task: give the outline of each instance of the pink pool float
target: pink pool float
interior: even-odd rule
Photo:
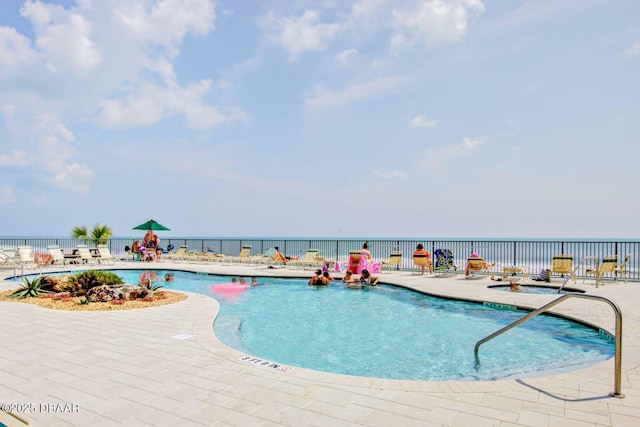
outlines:
[[[229,282],[227,283],[215,284],[211,286],[211,291],[216,293],[225,294],[235,294],[244,292],[249,286],[238,283]]]

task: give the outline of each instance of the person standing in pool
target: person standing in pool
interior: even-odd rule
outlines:
[[[323,272],[319,269],[317,271],[316,269],[314,276],[311,277],[308,282],[308,285],[317,286],[328,285],[328,283],[325,283],[323,276]]]

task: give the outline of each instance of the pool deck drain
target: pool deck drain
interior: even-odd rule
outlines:
[[[238,426],[391,426],[640,426],[640,312],[636,306],[640,298],[640,283],[612,284],[596,288],[590,280],[582,288],[589,293],[608,297],[619,305],[623,313],[623,399],[609,397],[614,381],[613,359],[577,371],[522,380],[446,382],[403,381],[339,375],[300,368],[284,371],[243,360],[247,355],[224,346],[212,333],[212,322],[219,308],[215,299],[190,293],[188,300],[172,305],[136,310],[105,312],[70,312],[45,309],[30,304],[0,303],[0,342],[0,403],[31,405],[34,410],[17,414],[35,426],[92,426],[96,425],[169,426],[233,425]],[[558,295],[499,292],[486,289],[492,282],[487,279],[468,281],[460,277],[442,278],[385,271],[383,281],[438,295],[511,306],[539,307]],[[311,272],[250,266],[156,263],[153,267],[249,276],[311,276]],[[576,299],[557,306],[554,311],[595,324],[613,333],[614,316],[610,306]],[[113,268],[150,267],[139,263],[117,263]],[[0,282],[0,291],[14,286]],[[4,270],[0,278],[12,273]]]

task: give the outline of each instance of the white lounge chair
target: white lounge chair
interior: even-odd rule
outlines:
[[[115,259],[112,255],[108,246],[104,244],[99,244],[97,246],[96,245],[99,256],[98,261],[101,263],[109,264],[107,263],[115,264]]]
[[[53,263],[56,264],[60,265],[64,265],[66,264],[66,260],[63,253],[61,248],[57,245],[53,244],[51,244],[46,246],[49,253],[53,258]]]

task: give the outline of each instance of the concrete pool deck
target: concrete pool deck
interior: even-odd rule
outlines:
[[[622,399],[608,397],[614,386],[614,359],[587,368],[553,376],[485,382],[432,382],[389,380],[340,375],[297,368],[287,371],[240,359],[247,355],[222,345],[213,334],[212,323],[219,307],[215,299],[192,293],[185,302],[139,310],[100,312],[70,312],[47,309],[29,304],[0,302],[0,343],[0,403],[33,404],[34,412],[17,414],[35,426],[90,426],[101,425],[154,426],[195,426],[210,425],[233,426],[544,426],[640,426],[640,309],[640,283],[609,283],[596,289],[593,279],[575,286],[595,295],[607,296],[619,305],[623,314],[622,392],[627,396]],[[513,293],[487,289],[490,279],[465,280],[461,277],[439,278],[402,272],[384,272],[382,281],[444,296],[525,306],[535,308],[555,299],[557,295]],[[163,268],[247,276],[311,276],[310,270],[269,269],[264,266],[170,263],[117,263],[113,268]],[[610,306],[598,301],[572,299],[556,307],[553,311],[587,321],[613,333],[615,316]],[[0,291],[16,286],[0,281]],[[13,271],[2,270],[0,279],[11,275]]]

